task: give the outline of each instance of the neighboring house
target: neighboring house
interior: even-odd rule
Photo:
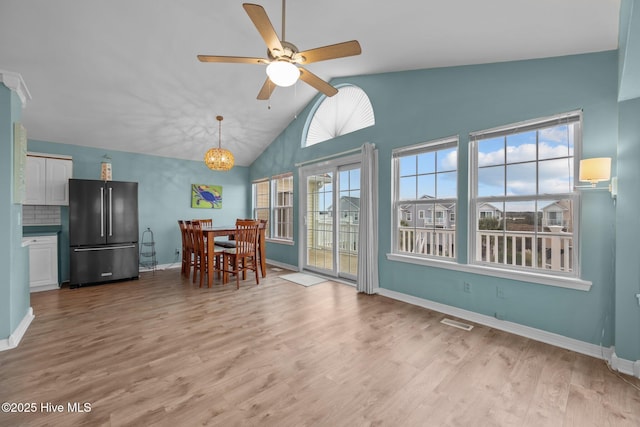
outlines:
[[[557,226],[571,228],[571,210],[567,200],[563,200],[553,202],[542,208],[542,224],[544,227]]]
[[[503,211],[498,208],[492,204],[486,202],[478,205],[478,219],[489,218],[494,218],[500,220],[503,216]]]
[[[359,220],[360,203],[360,199],[357,197],[341,196],[339,202],[339,206],[340,222],[346,222],[350,224],[357,224]],[[332,212],[334,207],[330,206],[329,205],[328,212]]]
[[[428,202],[433,197],[424,195],[420,198],[425,203],[419,202],[413,205],[407,205],[401,206],[401,213],[400,218],[404,226],[422,228],[454,228],[456,219],[456,203],[447,204]],[[415,211],[411,209],[415,206]]]

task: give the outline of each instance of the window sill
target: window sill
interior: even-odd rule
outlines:
[[[492,267],[466,264],[461,264],[449,261],[430,259],[408,255],[403,255],[392,253],[386,255],[388,260],[415,264],[464,272],[520,281],[583,291],[590,291],[593,282],[570,277],[554,276],[530,272],[510,271]]]
[[[267,238],[264,240],[268,243],[273,243],[287,245],[292,246],[296,243],[292,240],[283,239],[271,238]]]

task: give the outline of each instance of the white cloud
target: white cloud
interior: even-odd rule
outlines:
[[[536,144],[522,144],[520,145],[507,147],[507,158],[509,162],[526,162],[519,165],[513,165],[507,166],[507,191],[509,195],[521,195],[536,194],[535,168]],[[573,176],[573,159],[542,160],[538,162],[538,176],[539,190],[541,194],[567,193],[571,191],[568,176]],[[481,168],[479,174],[479,196],[502,195],[504,191],[504,178],[505,172],[503,164],[504,160],[504,150],[500,149],[490,152],[478,153],[480,166],[485,165],[499,164],[499,167]],[[543,159],[567,156],[567,150],[566,145],[550,145],[546,143],[540,143],[538,152],[539,158]]]
[[[444,166],[445,170],[457,170],[457,150],[451,150],[442,160],[442,165]]]

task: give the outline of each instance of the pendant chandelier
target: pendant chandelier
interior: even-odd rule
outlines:
[[[204,161],[208,168],[218,171],[229,171],[234,165],[234,156],[229,150],[221,148],[221,123],[224,117],[220,116],[215,116],[219,123],[219,144],[217,148],[212,148],[207,151],[204,156]]]

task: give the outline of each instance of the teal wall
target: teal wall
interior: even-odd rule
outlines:
[[[21,211],[21,205],[13,203],[14,167],[13,126],[14,122],[19,122],[21,117],[22,105],[17,94],[0,83],[0,249],[0,339],[7,339],[15,330],[27,313],[30,305],[28,267],[28,250],[21,246],[22,230],[20,223]]]
[[[640,97],[640,4],[634,0],[622,0],[620,8],[619,37],[619,100],[628,100]]]
[[[608,156],[615,158],[618,133],[617,109],[618,65],[617,51],[534,60],[422,70],[334,79],[332,84],[351,83],[362,88],[370,98],[376,117],[375,126],[306,148],[301,148],[302,131],[313,102],[282,133],[251,166],[250,180],[296,169],[295,163],[358,147],[365,142],[374,142],[379,151],[379,259],[380,287],[492,316],[591,343],[613,344],[613,313],[615,229],[615,207],[607,192],[585,192],[582,200],[581,237],[580,248],[582,268],[581,278],[594,282],[591,291],[587,292],[422,266],[387,260],[385,255],[391,251],[391,155],[392,149],[453,135],[459,135],[458,246],[460,263],[467,262],[468,156],[468,136],[470,132],[580,109],[584,110],[583,157]],[[268,244],[269,259],[298,265],[298,235],[295,229],[295,246]],[[463,293],[463,282],[472,284],[472,293]],[[497,298],[497,287],[502,288],[503,297]],[[294,197],[296,221],[298,200]]]
[[[617,240],[616,261],[616,311],[615,315],[616,327],[615,343],[617,356],[629,360],[640,359],[640,301],[634,296],[640,293],[640,256],[637,248],[640,241],[640,193],[638,189],[640,178],[640,98],[620,103],[620,126],[618,148],[618,180],[619,184],[616,213]]]
[[[81,179],[100,179],[100,167],[104,155],[108,154],[112,159],[113,179],[120,181],[133,181],[139,183],[139,216],[140,238],[148,226],[153,230],[156,247],[158,264],[178,263],[179,259],[175,254],[175,249],[181,247],[181,238],[177,223],[177,219],[213,218],[214,224],[223,225],[235,224],[235,218],[245,217],[251,212],[248,203],[250,190],[247,167],[234,167],[230,172],[218,172],[209,170],[203,162],[176,159],[92,148],[33,140],[28,140],[28,150],[34,152],[68,155],[73,157],[73,177]],[[202,184],[221,185],[223,189],[223,209],[201,209],[191,208],[191,184]],[[68,207],[62,207],[62,229],[61,277],[64,282],[69,279],[68,222]]]

